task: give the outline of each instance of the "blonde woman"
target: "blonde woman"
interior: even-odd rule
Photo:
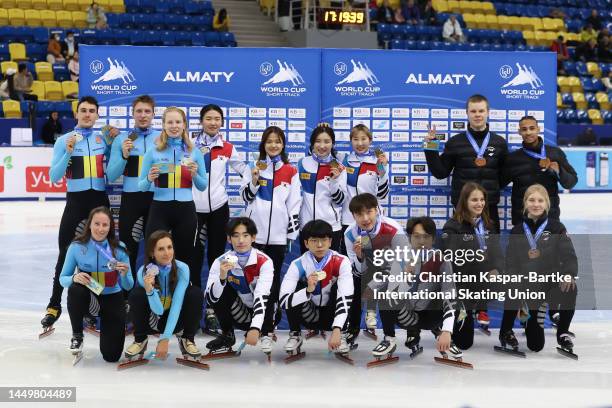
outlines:
[[[208,180],[201,151],[195,149],[187,134],[187,120],[184,112],[176,107],[168,107],[163,114],[163,129],[156,143],[156,148],[148,151],[144,156],[141,173],[138,185],[141,191],[149,191],[152,184],[154,194],[145,232],[145,238],[149,237],[153,231],[160,230],[171,231],[176,250],[176,258],[188,264],[191,261],[197,227],[197,220],[195,206],[193,199],[192,186],[201,191],[205,190],[208,184]],[[199,282],[199,277],[191,276],[192,282]]]

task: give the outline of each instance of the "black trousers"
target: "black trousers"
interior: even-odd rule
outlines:
[[[416,311],[410,311],[381,309],[380,314],[385,336],[390,336],[394,338],[396,325],[405,330],[409,336],[415,336],[419,334],[421,330],[429,330],[440,329],[443,315],[442,309],[431,309]],[[399,319],[402,313],[410,314],[403,319]]]
[[[254,244],[255,247],[263,252],[271,258],[274,266],[274,277],[267,305],[267,309],[272,307],[271,315],[275,316],[278,305],[280,285],[281,281],[280,277],[286,253],[287,247],[286,245],[268,245]],[[275,327],[278,322],[274,322]],[[266,309],[266,316],[268,312]]]
[[[229,284],[226,284],[219,300],[211,305],[216,315],[223,333],[230,331],[234,328],[245,331],[250,330],[253,313],[253,309],[246,306],[238,295],[237,291]],[[268,299],[264,316],[264,320],[261,329],[262,336],[274,331],[274,316],[275,304]]]
[[[47,307],[52,307],[58,309],[61,307],[61,300],[63,289],[59,282],[59,278],[65,259],[68,247],[73,240],[76,234],[84,229],[86,221],[91,210],[100,206],[110,206],[106,191],[86,190],[79,192],[68,192],[66,196],[66,205],[64,209],[60,223],[58,238],[59,253],[55,268],[52,293]]]
[[[330,292],[330,296],[327,305],[317,305],[312,300],[303,303],[295,307],[286,309],[286,313],[290,331],[300,331],[302,326],[310,330],[324,330],[328,331],[332,329],[332,326],[335,315],[335,309],[337,293],[337,285],[333,284]],[[296,291],[306,287],[305,282],[299,282],[296,288]],[[342,330],[348,325],[345,324]]]
[[[213,262],[224,253],[227,241],[226,229],[229,219],[229,206],[226,202],[224,205],[216,210],[209,213],[197,212],[197,234],[194,255],[190,266],[193,285],[202,286],[202,282],[206,283],[208,275],[202,276],[202,271],[204,256],[204,248],[207,247],[206,254],[209,270]]]
[[[119,233],[120,241],[124,243],[127,247],[130,259],[131,270],[133,275],[134,281],[136,281],[137,267],[136,263],[138,256],[139,243],[143,239],[150,208],[153,200],[153,192],[123,192],[121,198],[121,204],[119,214]]]
[[[159,201],[153,200],[146,225],[145,235],[146,239],[154,232],[158,230],[171,231],[174,245],[175,258],[189,265],[192,259],[197,227],[197,219],[195,209],[195,205],[193,201],[186,202],[174,201]],[[194,285],[199,284],[199,279],[195,279],[194,271],[190,271],[190,279]]]
[[[165,327],[169,315],[170,309],[166,310],[162,316],[159,316],[156,327],[152,327],[152,317],[153,313],[149,306],[148,297],[144,288],[139,286],[133,288],[129,296],[130,309],[133,317],[134,331],[134,337],[136,342],[142,342],[149,334],[160,333],[164,332]],[[183,301],[180,313],[173,334],[183,330],[182,337],[193,341],[196,333],[199,327],[199,322],[202,318],[203,298],[203,294],[200,288],[191,284],[186,290]]]
[[[125,328],[126,318],[124,302],[124,298],[122,292],[106,295],[96,295],[83,285],[78,283],[73,283],[68,290],[67,304],[71,322],[73,334],[83,334],[83,318],[87,312],[96,313],[90,306],[97,310],[96,301],[99,306],[100,328],[100,340],[99,345],[100,351],[105,361],[110,362],[115,362],[119,360],[123,350],[125,338]]]
[[[342,230],[338,230],[340,231],[334,231],[333,233],[332,240],[331,249],[335,251],[340,252],[340,246],[343,239],[343,235]],[[305,245],[304,242],[303,236],[301,230],[299,236],[301,254],[303,254],[308,250]]]

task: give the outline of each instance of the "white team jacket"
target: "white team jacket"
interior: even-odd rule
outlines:
[[[214,303],[218,302],[227,284],[234,288],[243,302],[248,308],[253,309],[253,315],[250,327],[261,330],[272,283],[273,281],[274,269],[272,260],[265,254],[253,247],[244,270],[238,265],[228,272],[227,279],[223,284],[220,280],[220,263],[227,254],[234,255],[233,251],[230,250],[214,261],[209,273],[206,289],[207,298],[209,302]]]
[[[287,239],[293,240],[297,238],[299,231],[299,214],[302,201],[299,178],[297,169],[290,164],[286,164],[281,161],[274,164],[267,159],[267,169],[260,170],[258,183],[255,187],[251,181],[252,177],[250,170],[240,190],[241,195],[247,206],[243,214],[254,221],[258,231],[256,240],[257,244],[270,245],[287,245]]]
[[[300,229],[309,221],[316,219],[324,220],[332,226],[333,231],[341,230],[341,211],[346,195],[346,184],[347,176],[346,171],[342,171],[340,175],[337,179],[331,179],[330,174],[331,168],[329,164],[319,164],[312,156],[308,156],[301,159],[298,163],[298,168],[300,180],[302,187],[302,203],[300,213]]]
[[[280,291],[280,306],[286,309],[298,306],[308,301],[312,301],[318,307],[327,306],[332,285],[337,282],[337,290],[335,315],[332,327],[337,327],[342,329],[346,321],[353,297],[354,288],[350,262],[348,258],[330,249],[332,254],[322,269],[327,274],[326,278],[319,282],[311,294],[307,293],[306,287],[296,291],[298,281],[306,284],[309,276],[316,271],[312,255],[307,252],[291,263],[282,281]]]

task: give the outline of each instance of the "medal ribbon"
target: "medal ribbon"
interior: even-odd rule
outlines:
[[[317,262],[315,257],[314,256],[310,251],[308,252],[311,259],[315,267],[316,272],[317,271],[322,271],[324,266],[328,261],[332,254],[332,250],[328,250],[328,251],[325,256],[324,256],[320,262]]]
[[[466,131],[466,135],[469,141],[477,155],[477,158],[482,158],[484,157],[484,153],[488,145],[490,138],[490,133],[486,133],[488,134],[484,138],[482,146],[479,147],[476,141],[469,131],[470,130]]]
[[[477,239],[478,240],[480,249],[485,250],[487,250],[487,247],[485,239],[485,235],[487,231],[484,227],[484,223],[482,219],[482,218],[479,217],[476,222],[475,225],[474,229]]]
[[[322,158],[317,155],[314,153],[313,152],[312,156],[315,161],[321,164],[327,164],[331,162],[333,158],[331,154],[331,153],[326,156]]]
[[[537,249],[537,241],[541,236],[548,223],[548,218],[537,230],[535,236],[533,235],[532,234],[530,229],[526,222],[523,222],[523,227],[525,235],[529,243],[531,251]]]
[[[98,252],[99,252],[111,262],[117,262],[117,261],[113,256],[108,243],[107,242],[106,247],[103,247],[96,242],[92,240],[92,241]]]
[[[544,143],[542,143],[542,147],[539,155],[538,153],[523,148],[524,153],[533,158],[538,159],[546,159],[546,151]]]

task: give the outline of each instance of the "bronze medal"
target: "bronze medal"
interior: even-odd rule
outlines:
[[[339,164],[336,160],[332,160],[329,164],[330,167],[333,168],[339,168],[340,165]]]
[[[263,170],[267,169],[268,166],[266,162],[261,160],[258,160],[256,164],[256,166],[259,170],[263,171]]]
[[[128,137],[128,139],[132,141],[132,142],[136,140],[138,138],[138,134],[135,132],[131,132]]]
[[[477,157],[474,161],[475,165],[479,167],[484,167],[486,164],[486,159],[483,157]]]
[[[531,249],[528,251],[528,255],[529,259],[535,259],[540,257],[540,250],[538,249]]]
[[[552,161],[548,158],[544,158],[539,160],[539,166],[544,169],[546,169],[550,166],[551,162]]]

